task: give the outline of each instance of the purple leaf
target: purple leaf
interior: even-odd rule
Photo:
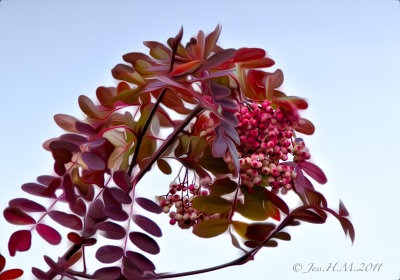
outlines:
[[[296,165],[294,170],[296,173],[297,174],[295,179],[294,180],[294,188],[296,191],[297,192],[302,195],[304,194],[307,187],[304,175],[303,175],[302,171],[298,165]]]
[[[33,195],[38,196],[46,197],[51,198],[56,198],[56,197],[53,193],[49,193],[47,189],[48,188],[44,186],[36,183],[26,183],[21,186],[21,189],[26,192]]]
[[[63,226],[79,231],[82,230],[82,223],[81,219],[77,216],[72,214],[68,214],[60,211],[54,210],[48,213],[49,216],[55,221]]]
[[[147,258],[138,252],[128,251],[126,253],[126,256],[129,261],[130,262],[134,264],[138,267],[143,271],[154,271],[155,269],[155,267],[153,263]]]
[[[102,201],[100,200],[95,200],[97,201],[93,202],[89,208],[88,212],[88,216],[96,220],[99,220],[104,219],[105,215],[104,212],[104,205]]]
[[[21,252],[29,250],[31,246],[31,231],[29,230],[22,230],[20,231],[14,232],[11,236],[9,240],[8,246],[9,252],[11,256],[15,256],[16,251],[20,251]]]
[[[319,167],[312,163],[307,161],[306,161],[299,163],[300,168],[304,170],[307,174],[317,181],[318,183],[323,184],[327,183],[327,178],[324,173]]]
[[[42,280],[47,280],[48,278],[48,274],[43,271],[37,268],[33,267],[32,268],[32,273],[37,279]]]
[[[51,227],[44,224],[38,224],[36,227],[36,229],[39,235],[45,240],[49,243],[53,245],[58,245],[61,241],[61,236],[56,230]]]
[[[97,225],[97,229],[101,231],[101,235],[105,236],[105,237],[110,239],[119,240],[125,237],[126,233],[125,229],[121,226],[115,223],[111,222],[102,222]]]
[[[93,275],[93,279],[104,280],[114,280],[119,278],[121,274],[121,268],[116,266],[112,267],[107,267],[96,270]]]
[[[267,199],[269,200],[277,207],[283,212],[287,215],[289,215],[289,209],[286,203],[278,196],[267,189],[265,189],[265,194]]]
[[[349,216],[349,213],[341,200],[340,199],[339,208],[339,215],[343,217]]]
[[[68,134],[64,134],[59,137],[61,139],[74,144],[79,147],[81,145],[85,143],[87,143],[87,138],[77,134],[67,133]]]
[[[87,135],[92,135],[96,133],[95,129],[90,125],[86,123],[78,121],[75,124],[76,129],[80,132]]]
[[[150,219],[141,215],[134,215],[132,218],[135,223],[141,228],[148,233],[152,235],[157,237],[161,237],[162,236],[162,232],[158,225],[153,221]]]
[[[50,186],[50,184],[54,184],[56,182],[57,188],[60,185],[61,181],[59,177],[52,176],[48,175],[37,176],[37,181],[41,184],[48,186]]]
[[[150,212],[157,213],[155,214],[160,214],[162,211],[161,207],[159,205],[152,201],[146,198],[140,197],[135,199],[136,203],[144,209]]]
[[[352,242],[353,244],[354,242],[355,236],[355,232],[354,228],[352,224],[348,219],[341,217],[340,216],[339,220],[346,235],[348,234],[349,235]]]
[[[86,205],[82,198],[78,198],[78,199],[75,204],[71,206],[71,210],[76,214],[80,216],[85,216],[86,214]]]
[[[233,57],[236,51],[235,49],[225,49],[225,50],[217,52],[206,60],[206,62],[203,67],[207,69],[216,67],[229,60]]]
[[[65,141],[59,140],[55,140],[57,141],[53,141],[49,144],[49,148],[52,150],[57,150],[61,149],[66,150],[72,153],[75,153],[80,151],[79,147],[73,143]]]
[[[16,198],[18,199],[14,199],[9,202],[9,206],[14,207],[20,208],[22,210],[28,212],[45,212],[46,210],[46,208],[39,204],[31,200],[23,198]]]
[[[105,162],[101,157],[94,153],[90,152],[84,152],[82,155],[82,160],[87,164],[90,169],[100,171],[105,169],[106,168],[106,164]]]
[[[133,201],[132,200],[128,194],[124,191],[118,188],[108,188],[109,191],[113,198],[118,202],[122,204],[129,204]]]
[[[99,248],[96,253],[96,257],[100,262],[105,263],[112,263],[122,258],[123,253],[123,249],[120,247],[111,245],[107,245]]]
[[[110,218],[116,221],[124,221],[128,219],[129,215],[123,210],[121,206],[113,205],[106,205],[104,209],[104,213]]]
[[[35,224],[36,222],[32,217],[28,215],[20,209],[15,207],[8,207],[4,210],[3,214],[5,218],[8,222],[16,225],[20,225]]]
[[[113,175],[113,179],[117,186],[128,193],[132,188],[132,184],[129,179],[128,175],[123,171],[115,171]]]
[[[157,243],[154,239],[143,233],[139,232],[132,232],[128,235],[132,243],[142,250],[148,253],[153,254],[157,254],[161,251]]]

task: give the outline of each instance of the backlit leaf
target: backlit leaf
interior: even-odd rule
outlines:
[[[303,170],[310,176],[319,183],[322,184],[328,183],[327,182],[327,178],[323,171],[316,165],[310,162],[306,161],[299,163],[300,168]]]
[[[51,227],[44,224],[38,224],[36,227],[36,229],[39,235],[49,243],[53,245],[58,245],[61,241],[61,236],[56,230]]]
[[[21,252],[29,250],[31,246],[31,231],[29,230],[22,230],[20,231],[14,232],[11,236],[9,240],[8,246],[9,252],[11,256],[15,256],[16,251],[20,251]]]
[[[113,266],[115,267],[107,267],[96,270],[93,275],[93,279],[104,280],[114,280],[119,278],[121,274],[121,268],[117,266]]]
[[[34,224],[36,223],[35,220],[20,209],[15,207],[8,207],[4,210],[3,214],[6,220],[10,223],[17,225],[21,225]]]
[[[126,256],[129,261],[130,262],[135,265],[143,271],[154,271],[155,269],[155,265],[147,258],[143,255],[137,252],[131,251],[127,251],[126,254]]]
[[[233,181],[228,177],[226,177],[224,178],[215,180],[215,181],[210,187],[211,189],[211,193],[215,195],[223,195],[231,193],[235,191],[238,187],[237,183]]]
[[[154,239],[147,235],[143,233],[139,232],[132,232],[128,235],[132,243],[142,250],[148,253],[153,254],[157,254],[161,251],[157,243]]]
[[[125,237],[126,233],[125,229],[121,226],[115,223],[107,221],[108,222],[104,222],[97,224],[97,229],[101,231],[101,235],[105,236],[107,238],[112,239],[119,240]]]
[[[113,175],[113,179],[114,181],[117,185],[119,187],[123,190],[129,193],[132,188],[132,184],[129,179],[128,175],[123,171],[115,171]]]
[[[96,253],[96,257],[100,262],[105,263],[112,263],[121,259],[123,255],[123,250],[121,247],[110,245],[106,245],[108,246],[103,246],[98,249]]]
[[[217,213],[222,213],[226,212],[230,210],[232,206],[231,202],[218,196],[210,195],[208,196],[196,196],[192,201],[192,206],[198,210],[208,215],[211,215]]]
[[[46,208],[39,204],[31,200],[23,198],[19,198],[9,201],[9,206],[11,207],[15,207],[19,208],[24,211],[29,212],[45,212],[46,210]]]
[[[157,165],[162,172],[167,175],[171,174],[172,172],[171,166],[168,163],[168,162],[163,159],[158,159],[157,161]]]
[[[226,219],[220,218],[216,219],[212,219],[204,220],[196,224],[193,229],[193,233],[198,236],[201,237],[205,238],[209,238],[217,236],[223,233],[228,229],[229,223]]]
[[[144,209],[150,212],[157,213],[155,214],[160,214],[162,211],[161,207],[159,205],[152,201],[146,198],[140,197],[139,197],[135,199],[136,203]]]
[[[162,236],[162,232],[158,225],[155,222],[148,218],[144,216],[140,215],[133,215],[132,219],[139,227],[148,233],[152,235],[157,237],[161,237]]]
[[[52,219],[63,226],[79,231],[82,230],[82,220],[77,216],[72,214],[68,214],[60,211],[55,210],[51,210],[48,214]]]
[[[259,242],[263,242],[270,234],[275,228],[275,225],[271,223],[253,223],[248,226],[247,229],[246,233],[246,237],[252,240]]]
[[[20,269],[9,269],[11,270],[4,271],[4,272],[0,274],[0,279],[3,280],[9,280],[16,279],[23,275],[23,271]]]

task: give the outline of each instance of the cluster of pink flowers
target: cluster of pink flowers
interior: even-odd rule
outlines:
[[[188,185],[184,183],[178,183],[174,182],[170,184],[170,189],[167,195],[158,197],[159,204],[162,209],[164,213],[169,213],[170,220],[170,224],[173,225],[177,223],[182,229],[187,229],[195,225],[198,220],[203,218],[203,214],[194,208],[191,204],[192,199],[197,196],[205,195],[209,195],[208,191],[197,185],[193,184]],[[176,211],[171,211],[171,208],[175,206]]]
[[[240,144],[238,147],[238,151],[240,166],[240,172],[241,184],[246,186],[250,192],[252,188],[255,184],[269,185],[275,189],[283,187],[287,190],[292,188],[293,184],[293,180],[296,176],[293,166],[284,163],[292,154],[294,162],[299,162],[310,158],[309,152],[302,139],[298,138],[293,141],[295,120],[293,116],[279,107],[275,109],[272,107],[270,102],[266,100],[260,105],[254,102],[247,106],[241,106],[239,112],[236,113],[239,123],[237,129],[240,139]]]

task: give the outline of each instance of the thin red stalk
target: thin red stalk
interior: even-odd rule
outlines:
[[[182,132],[185,127],[190,123],[190,121],[202,111],[205,109],[200,105],[197,105],[193,110],[176,128],[166,139],[165,141],[156,152],[152,157],[150,161],[148,162],[144,168],[139,171],[132,181],[133,185],[136,185],[144,175],[145,174],[150,170],[152,166],[160,157],[174,141],[177,135]]]
[[[55,201],[47,208],[45,213],[41,216],[34,226],[30,229],[30,231],[34,230],[39,223],[48,213],[60,199],[64,197],[64,194],[62,194],[62,195],[55,199]]]
[[[132,171],[134,166],[135,166],[138,155],[142,141],[151,122],[153,117],[156,112],[159,105],[165,94],[168,89],[169,88],[164,88],[161,92],[148,117],[142,131],[137,140],[137,142],[133,156],[132,162],[131,163],[127,174],[130,176],[132,175]]]
[[[241,265],[253,259],[254,256],[264,245],[267,242],[276,234],[285,227],[292,217],[289,214],[276,229],[255,248],[242,256],[230,262],[223,264],[203,269],[186,272],[179,273],[173,274],[164,274],[157,276],[157,279],[165,279],[181,277],[186,276],[199,274],[214,271],[236,265]]]

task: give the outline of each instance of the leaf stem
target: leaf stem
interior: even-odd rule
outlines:
[[[149,162],[145,165],[145,167],[138,172],[138,174],[134,177],[132,181],[133,185],[136,185],[145,174],[150,170],[153,165],[161,156],[174,141],[177,135],[182,132],[185,127],[189,124],[191,120],[201,112],[205,109],[201,105],[197,105],[192,111],[176,128],[165,140],[165,141],[155,153],[151,158]]]
[[[249,261],[254,259],[254,256],[264,245],[267,242],[275,235],[286,226],[288,222],[292,219],[292,216],[288,215],[276,229],[266,238],[255,248],[242,256],[232,261],[219,265],[203,269],[185,272],[173,274],[161,274],[156,277],[158,279],[165,279],[181,277],[186,276],[199,274],[214,271],[232,266],[245,264]]]
[[[130,176],[132,175],[132,171],[137,159],[141,144],[148,128],[156,111],[168,88],[164,88],[161,93],[151,111],[148,118],[147,119],[142,131],[138,138],[136,147],[134,152],[132,161],[131,163],[127,174]]]

